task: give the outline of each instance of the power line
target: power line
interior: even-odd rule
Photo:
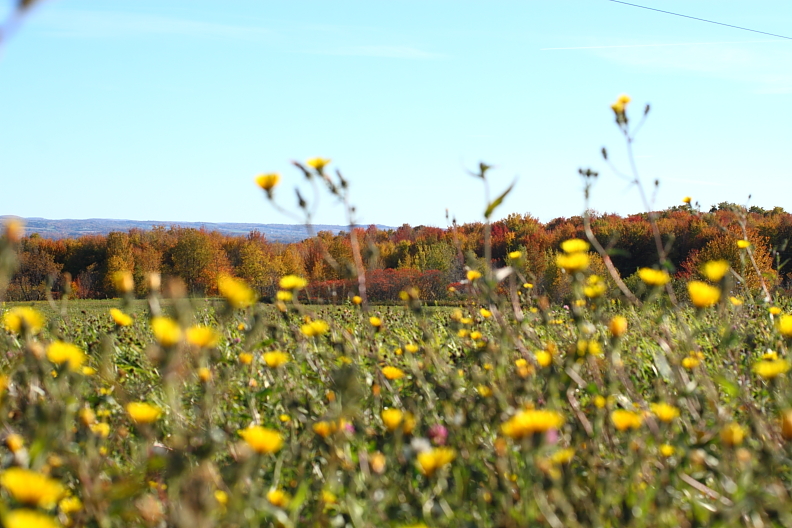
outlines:
[[[608,0],[608,1],[662,13],[681,17],[709,23],[728,27],[751,32],[792,40],[792,37],[765,32],[748,28],[714,21],[710,20],[672,12],[644,6],[630,3],[618,0]]]

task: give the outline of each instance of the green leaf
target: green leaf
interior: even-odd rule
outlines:
[[[485,218],[489,219],[492,214],[497,207],[501,205],[506,196],[510,193],[516,183],[516,179],[504,192],[489,204],[484,214]]]

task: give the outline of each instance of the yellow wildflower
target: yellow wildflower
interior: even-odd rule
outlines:
[[[534,285],[531,283],[524,283],[523,286],[523,288],[528,289],[533,289]]]
[[[575,238],[566,240],[561,243],[561,248],[565,253],[570,254],[579,253],[588,251],[590,247],[589,243],[585,241],[580,239]]]
[[[360,295],[354,295],[351,300],[353,304],[358,305],[362,304],[362,297],[358,296]]]
[[[746,432],[744,428],[735,422],[731,422],[723,427],[720,433],[721,441],[728,446],[735,446],[739,445],[743,442]]]
[[[600,409],[604,408],[607,403],[607,402],[606,398],[600,395],[596,395],[593,401],[595,406],[599,409]]]
[[[275,506],[281,508],[286,508],[290,501],[290,497],[287,493],[282,490],[278,489],[271,489],[267,494],[267,498],[270,503]]]
[[[5,234],[8,240],[13,243],[18,243],[24,235],[24,222],[20,219],[14,218],[10,218],[5,220]]]
[[[107,438],[110,433],[110,425],[104,422],[100,422],[90,425],[89,427],[92,432],[98,436],[102,438]]]
[[[328,437],[328,436],[337,431],[337,426],[334,422],[326,421],[320,421],[313,424],[312,428],[315,433],[324,438]]]
[[[329,327],[328,323],[322,320],[316,320],[307,323],[301,326],[301,331],[305,336],[310,337],[314,337],[322,335],[329,331]]]
[[[297,290],[305,288],[309,282],[303,278],[296,275],[286,275],[281,278],[279,282],[279,287],[284,290]]]
[[[418,466],[422,474],[427,476],[431,476],[439,469],[451,463],[456,457],[456,453],[454,449],[443,447],[438,447],[418,454],[417,458]]]
[[[218,289],[220,293],[226,300],[231,307],[238,309],[246,308],[254,304],[258,299],[257,294],[245,282],[240,279],[235,278],[227,274],[219,274],[217,281]]]
[[[545,410],[527,409],[519,412],[502,425],[501,429],[504,434],[514,439],[518,439],[538,433],[543,433],[553,429],[557,429],[561,427],[565,421],[564,417],[560,413],[550,410]]]
[[[537,363],[543,368],[551,365],[552,361],[552,355],[548,352],[543,350],[541,351],[537,351],[535,355]]]
[[[702,272],[707,279],[713,282],[719,282],[725,275],[728,271],[730,266],[726,260],[716,260],[712,261],[709,261],[704,264],[702,268]]]
[[[253,364],[252,363],[254,358],[253,354],[252,354],[248,352],[243,352],[239,354],[239,360],[242,364],[247,365]]]
[[[306,164],[310,167],[320,172],[332,161],[329,159],[317,157],[306,160]]]
[[[132,317],[126,314],[119,309],[115,308],[111,308],[109,311],[111,317],[117,326],[130,326],[133,322]]]
[[[733,306],[739,306],[743,305],[743,301],[740,299],[734,296],[730,296],[729,299],[729,300]]]
[[[370,325],[376,328],[380,328],[382,326],[382,322],[380,318],[375,316],[371,316],[369,319]]]
[[[641,425],[643,420],[642,415],[637,412],[621,409],[612,411],[610,417],[611,421],[618,431],[624,431],[631,428],[634,429],[638,429]]]
[[[787,440],[792,440],[792,409],[786,409],[781,412],[781,429],[782,437]]]
[[[151,322],[151,328],[158,343],[163,346],[168,347],[176,345],[181,339],[182,332],[178,322],[170,318],[162,316],[158,316],[153,318]]]
[[[692,200],[693,199],[689,196],[685,196],[682,200],[682,202],[686,204],[690,204]]]
[[[479,395],[480,395],[485,398],[492,396],[492,392],[493,393],[491,388],[481,384],[479,385],[478,385],[476,389]]]
[[[39,333],[43,327],[46,321],[45,317],[41,313],[34,309],[29,307],[14,307],[3,314],[3,321],[5,329],[12,333],[21,334],[26,330],[34,335]]]
[[[126,405],[126,410],[133,422],[137,424],[149,424],[155,422],[162,415],[162,411],[159,407],[143,402],[131,402]]]
[[[742,249],[746,249],[751,245],[749,241],[747,240],[741,239],[736,242],[738,248]]]
[[[382,368],[383,375],[389,380],[397,380],[402,378],[406,375],[402,370],[396,367],[390,366],[386,366]]]
[[[482,339],[483,335],[480,331],[474,331],[470,333],[470,337],[471,339],[476,340]]]
[[[508,254],[508,258],[512,260],[517,260],[521,258],[522,257],[522,253],[519,251],[513,251]]]
[[[698,308],[707,308],[713,306],[720,300],[721,292],[718,288],[710,285],[701,281],[690,281],[687,286],[689,295],[694,306]]]
[[[26,509],[18,509],[10,511],[3,516],[3,525],[7,528],[58,528],[61,526],[54,519],[43,513],[34,510]]]
[[[186,338],[188,342],[197,347],[208,348],[216,346],[220,339],[219,333],[213,328],[206,326],[192,326],[186,330]]]
[[[78,497],[70,496],[62,499],[58,504],[59,509],[65,514],[68,515],[75,513],[81,510],[83,506],[81,501]]]
[[[591,275],[587,280],[586,286],[584,286],[583,291],[584,295],[589,298],[597,298],[605,294],[607,290],[604,280],[600,277],[596,275]]]
[[[256,425],[252,425],[238,432],[248,445],[256,452],[262,454],[270,454],[278,452],[283,447],[284,440],[281,434],[277,431]]]
[[[472,282],[482,277],[482,275],[479,271],[475,270],[468,270],[466,274],[467,280],[471,282]]]
[[[403,348],[408,352],[412,353],[416,353],[419,351],[419,347],[417,345],[413,344],[408,344]]]
[[[638,271],[638,276],[646,285],[658,287],[666,284],[672,279],[666,270],[658,270],[650,268],[640,268]]]
[[[61,483],[42,474],[18,467],[12,467],[0,474],[0,483],[16,501],[28,505],[41,507],[45,509],[52,508],[64,493],[65,490]]]
[[[778,315],[782,312],[781,308],[776,306],[773,306],[768,309],[768,310],[771,315]]]
[[[227,493],[224,491],[219,489],[214,491],[214,497],[218,504],[222,506],[226,506],[228,502],[229,498]]]
[[[575,454],[575,450],[571,448],[567,448],[565,449],[561,449],[557,451],[551,455],[550,459],[552,463],[559,465],[565,464],[569,463],[573,459]]]
[[[585,270],[589,266],[590,260],[588,254],[583,252],[567,254],[560,254],[556,256],[556,264],[561,268],[569,272],[573,272]]]
[[[675,452],[675,448],[672,446],[668,444],[662,444],[659,449],[662,456],[666,458],[673,456]]]
[[[111,279],[114,287],[118,292],[126,294],[127,293],[131,293],[134,289],[134,281],[132,273],[129,271],[115,271],[112,275]]]
[[[21,435],[14,433],[10,433],[6,438],[5,443],[8,448],[12,453],[16,453],[21,450],[24,446],[24,440]]]
[[[788,338],[792,338],[792,315],[785,314],[780,317],[778,321],[778,330],[784,337]]]
[[[290,291],[284,290],[280,290],[276,292],[276,299],[279,301],[285,302],[289,302],[293,300],[293,293]]]
[[[335,494],[328,490],[323,490],[321,494],[321,499],[323,503],[328,504],[333,504],[337,503],[337,497]]]
[[[617,337],[621,337],[626,333],[628,325],[628,321],[625,317],[617,315],[612,318],[609,323],[608,327],[610,332],[612,336]]]
[[[479,311],[480,315],[484,318],[489,318],[492,316],[492,312],[490,310],[483,308],[482,307]]]
[[[694,369],[700,364],[701,360],[696,355],[692,355],[683,359],[681,363],[684,368],[690,370]]]
[[[204,367],[200,367],[197,371],[198,378],[204,383],[208,383],[213,377],[211,369]]]
[[[85,361],[86,355],[80,348],[73,344],[60,341],[53,341],[47,348],[46,354],[48,359],[55,364],[61,364],[68,363],[69,370],[73,372],[77,372]]]
[[[287,363],[290,359],[288,354],[284,352],[280,351],[271,351],[269,352],[265,352],[262,357],[267,366],[271,368],[277,368]]]
[[[660,402],[660,403],[651,404],[650,408],[660,421],[668,423],[672,421],[679,416],[680,412],[678,408],[669,404]]]
[[[788,361],[781,359],[772,359],[770,360],[762,360],[754,364],[752,370],[759,376],[765,379],[773,379],[789,371],[791,366]]]
[[[262,174],[256,177],[256,182],[258,186],[269,194],[277,186],[280,181],[281,177],[278,173],[265,173],[267,174]]]
[[[402,422],[404,418],[404,414],[401,410],[390,408],[382,411],[381,415],[383,422],[390,431],[396,430]]]

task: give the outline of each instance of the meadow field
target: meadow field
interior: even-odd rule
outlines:
[[[539,258],[525,245],[493,255],[494,240],[516,240],[489,220],[509,190],[486,203],[479,253],[459,245],[450,252],[459,276],[442,288],[443,306],[438,306],[436,292],[408,281],[426,272],[369,274],[358,233],[348,234],[349,261],[340,261],[323,245],[316,254],[343,279],[321,281],[334,303],[315,304],[317,284],[299,274],[280,274],[264,303],[262,290],[226,270],[199,277],[217,297],[198,297],[183,277],[108,262],[101,291],[112,288],[116,297],[102,300],[75,299],[72,280],[61,280],[59,296],[53,294],[54,279],[14,283],[26,242],[18,223],[9,222],[0,241],[0,296],[15,283],[19,291],[37,290],[46,301],[5,302],[0,310],[0,454],[0,518],[5,528],[94,527],[515,527],[792,527],[792,394],[788,377],[792,306],[785,292],[783,253],[750,225],[750,211],[735,207],[725,215],[703,215],[686,199],[682,214],[714,224],[715,236],[675,266],[672,237],[664,237],[655,212],[641,216],[647,250],[634,253],[650,262],[623,279],[615,264],[619,248],[593,231],[588,211],[570,231],[574,235],[548,243]],[[345,179],[324,169],[330,161],[317,158],[296,166],[344,204],[354,225]],[[273,205],[279,176],[265,173],[256,181]],[[630,139],[623,96],[612,107],[618,124]],[[388,302],[378,304],[372,276],[384,282],[376,286]],[[481,163],[479,177],[486,183],[487,166]],[[587,183],[597,175],[580,171]]]

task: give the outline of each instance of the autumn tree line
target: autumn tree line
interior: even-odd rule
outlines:
[[[368,298],[374,302],[396,301],[404,288],[415,286],[423,299],[433,301],[453,300],[458,293],[452,285],[464,282],[466,268],[484,268],[485,223],[475,222],[444,228],[404,225],[396,229],[358,228],[346,233],[320,232],[310,238],[294,243],[270,242],[256,230],[245,236],[230,236],[213,231],[167,227],[54,240],[33,233],[20,240],[17,271],[7,289],[6,300],[21,301],[41,300],[66,290],[75,298],[95,299],[117,296],[112,278],[120,271],[133,272],[137,296],[147,295],[147,274],[179,279],[191,295],[212,296],[217,294],[216,278],[223,272],[245,279],[266,300],[274,298],[279,278],[290,273],[305,277],[311,282],[304,295],[312,302],[345,302],[357,289],[351,237],[357,238],[365,265]],[[770,288],[785,287],[792,276],[788,262],[792,254],[792,215],[779,208],[766,210],[753,206],[749,211],[725,202],[703,213],[686,205],[652,213],[676,277],[683,280],[696,276],[703,261],[724,258],[741,274],[747,287],[758,287],[761,278]],[[555,266],[555,255],[562,240],[585,237],[583,217],[557,218],[544,224],[530,215],[513,214],[490,224],[492,266],[518,265],[533,282],[534,289],[560,302],[568,292],[563,271]],[[638,268],[658,266],[658,252],[649,214],[620,215],[590,213],[592,231],[609,253],[616,268],[628,284]],[[753,265],[747,266],[735,242],[748,236],[760,276]],[[592,254],[592,269],[606,275],[601,257]]]

